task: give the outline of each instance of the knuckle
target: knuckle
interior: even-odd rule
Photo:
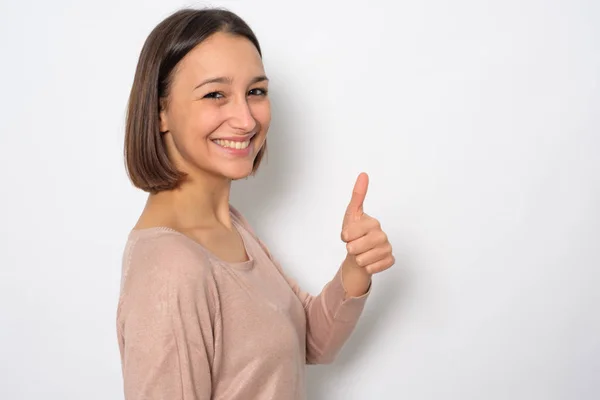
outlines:
[[[381,232],[380,235],[381,241],[385,243],[386,242],[388,241],[388,237],[386,233],[382,231],[379,232]]]

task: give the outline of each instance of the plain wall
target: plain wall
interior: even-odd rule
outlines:
[[[2,192],[0,199],[0,399],[106,400],[123,398],[115,322],[122,253],[127,234],[142,210],[147,194],[133,188],[125,174],[122,156],[125,107],[139,53],[146,36],[161,19],[182,6],[223,5],[243,17],[255,31],[262,45],[273,107],[268,156],[257,177],[236,182],[231,200],[246,216],[287,271],[315,295],[332,276],[346,253],[338,233],[357,173],[365,170],[371,178],[364,211],[380,220],[393,245],[397,263],[391,269],[373,277],[372,293],[356,330],[333,365],[308,367],[309,399],[600,399],[600,3],[596,1],[386,1],[352,2],[251,0],[193,3],[159,0],[103,1],[1,1],[0,6],[0,136]]]

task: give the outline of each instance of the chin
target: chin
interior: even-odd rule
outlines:
[[[246,178],[250,176],[252,172],[252,165],[248,166],[250,167],[242,168],[233,168],[226,171],[223,171],[223,175],[232,180],[237,180]]]

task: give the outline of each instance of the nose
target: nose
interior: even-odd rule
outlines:
[[[244,133],[252,131],[256,126],[257,122],[253,116],[251,110],[247,101],[244,99],[238,101],[232,102],[231,105],[230,123],[233,128],[244,132]]]

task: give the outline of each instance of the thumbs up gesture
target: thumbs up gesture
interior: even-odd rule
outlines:
[[[364,172],[358,175],[353,191],[352,197],[348,206],[343,220],[341,236],[342,240],[346,243],[348,257],[354,260],[355,266],[362,268],[369,275],[380,272],[389,268],[394,264],[395,259],[392,253],[392,247],[378,220],[364,213],[363,206],[368,187],[368,175]]]

